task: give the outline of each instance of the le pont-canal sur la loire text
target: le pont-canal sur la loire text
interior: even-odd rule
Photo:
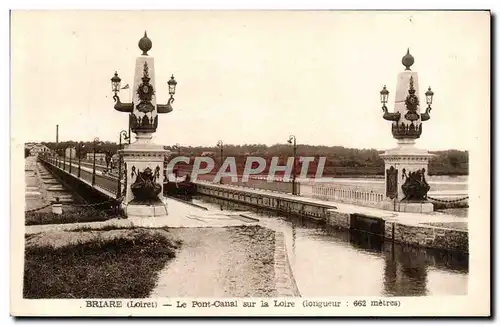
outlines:
[[[228,300],[200,301],[193,300],[191,301],[177,301],[174,303],[161,303],[151,300],[85,300],[85,308],[120,308],[124,307],[131,308],[149,308],[166,307],[185,308],[236,308],[240,307],[247,308],[293,308],[297,307],[314,308],[329,308],[352,307],[400,307],[402,303],[398,300],[387,300],[383,299],[375,300],[341,300],[343,301],[309,300],[293,301],[269,299],[270,300],[247,300]]]

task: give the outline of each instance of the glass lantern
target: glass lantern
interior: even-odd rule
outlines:
[[[113,77],[111,79],[112,87],[112,91],[115,93],[119,92],[121,84],[121,79],[118,75],[116,71]]]
[[[389,92],[386,88],[386,86],[385,84],[383,88],[380,92],[380,99],[381,103],[385,106],[385,105],[388,101]]]
[[[174,95],[175,93],[175,89],[177,84],[176,80],[175,80],[173,75],[172,75],[170,80],[168,82],[169,89],[169,93],[170,95]]]
[[[429,107],[432,104],[433,98],[434,93],[433,92],[431,89],[430,85],[429,87],[425,94],[426,98],[426,101]]]

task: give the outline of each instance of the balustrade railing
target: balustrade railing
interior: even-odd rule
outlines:
[[[380,202],[384,201],[384,194],[371,191],[367,191],[345,188],[337,186],[327,185],[314,185],[312,189],[313,198],[316,198],[324,200],[335,201],[347,203],[354,204],[369,206],[376,206]]]

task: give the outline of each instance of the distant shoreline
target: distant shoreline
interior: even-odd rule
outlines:
[[[380,179],[384,179],[384,174],[332,174],[324,174],[323,177],[338,178],[365,178]],[[454,174],[429,174],[430,177],[452,177],[450,178],[457,177],[467,177],[470,175],[466,174],[456,174],[452,173]],[[310,175],[309,177],[314,177],[314,175]]]

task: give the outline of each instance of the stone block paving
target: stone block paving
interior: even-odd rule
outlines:
[[[160,272],[156,287],[149,296],[154,298],[163,297],[187,297],[204,298],[217,297],[221,298],[236,297],[253,297],[276,296],[273,275],[269,275],[265,270],[269,271],[269,266],[258,259],[249,259],[249,255],[259,255],[255,251],[266,247],[261,240],[254,240],[231,232],[231,228],[213,227],[215,228],[187,228],[175,229],[175,235],[183,240],[182,248],[174,259]],[[271,273],[275,266],[270,266]]]
[[[33,210],[50,204],[50,198],[47,198],[46,190],[42,181],[42,175],[46,172],[41,165],[37,163],[36,158],[37,157],[32,156],[25,158],[25,211]],[[40,212],[48,212],[52,211],[50,206],[40,210]]]
[[[34,225],[26,226],[26,234],[53,231],[68,231],[84,227],[98,230],[100,228],[113,226],[120,227],[153,227],[158,228],[162,227],[179,228],[184,228],[188,227],[195,228],[204,228],[234,226],[251,225],[257,223],[257,219],[250,219],[226,212],[209,212],[200,208],[184,204],[175,200],[167,200],[169,216],[157,218],[130,218],[122,219],[117,218],[102,222],[75,223],[61,224]]]

